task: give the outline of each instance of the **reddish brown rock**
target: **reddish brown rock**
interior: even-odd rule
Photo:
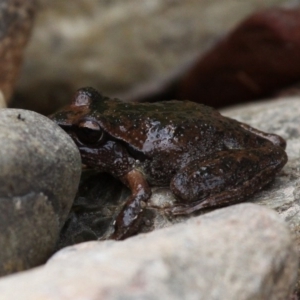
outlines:
[[[37,5],[37,0],[0,0],[0,21],[1,19],[0,28],[0,90],[7,102],[11,96],[19,71],[22,59],[23,51],[29,36],[33,22]]]
[[[183,79],[179,85],[178,98],[187,98],[194,101],[208,104],[217,107],[260,98],[268,96],[281,89],[298,81],[300,77],[300,7],[292,9],[273,8],[253,14],[203,56]]]

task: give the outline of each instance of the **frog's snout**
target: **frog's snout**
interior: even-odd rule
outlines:
[[[273,135],[270,135],[270,141],[275,145],[280,147],[285,150],[286,148],[286,143],[285,139],[284,139],[281,137],[275,134],[271,134]]]

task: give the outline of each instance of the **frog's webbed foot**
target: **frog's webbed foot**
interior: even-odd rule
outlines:
[[[131,236],[137,232],[142,218],[145,204],[151,196],[151,190],[143,176],[139,171],[133,170],[122,177],[121,180],[132,190],[132,194],[127,200],[124,206],[119,214],[116,219],[114,225],[115,229],[114,233],[110,237],[110,239],[121,240]]]
[[[268,147],[222,151],[212,155],[204,161],[200,159],[192,162],[174,176],[171,182],[170,187],[173,192],[181,201],[181,203],[170,208],[166,211],[174,215],[190,214],[196,211],[206,208],[219,207],[241,202],[270,182],[281,169],[287,161],[287,157],[285,151],[280,147]]]

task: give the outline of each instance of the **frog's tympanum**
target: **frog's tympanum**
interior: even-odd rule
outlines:
[[[279,136],[262,132],[238,121],[223,116],[213,108],[187,101],[171,101],[151,103],[128,103],[105,97],[92,88],[84,88],[77,91],[71,105],[51,117],[72,137],[81,152],[82,161],[86,166],[103,172],[107,172],[118,178],[132,191],[117,219],[115,225],[114,239],[124,239],[137,231],[144,207],[151,195],[151,186],[169,186],[179,204],[166,209],[172,214],[189,214],[200,209],[227,205],[240,202],[269,183],[287,162],[287,156],[284,150],[287,143]]]

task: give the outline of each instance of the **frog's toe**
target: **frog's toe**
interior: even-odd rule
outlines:
[[[165,209],[165,214],[169,216],[178,215],[180,215],[189,214],[188,209],[189,211],[189,206],[183,205],[176,205],[172,207],[170,207]]]
[[[125,234],[124,233],[116,232],[115,230],[115,232],[111,234],[108,238],[110,240],[122,240],[126,238]]]

